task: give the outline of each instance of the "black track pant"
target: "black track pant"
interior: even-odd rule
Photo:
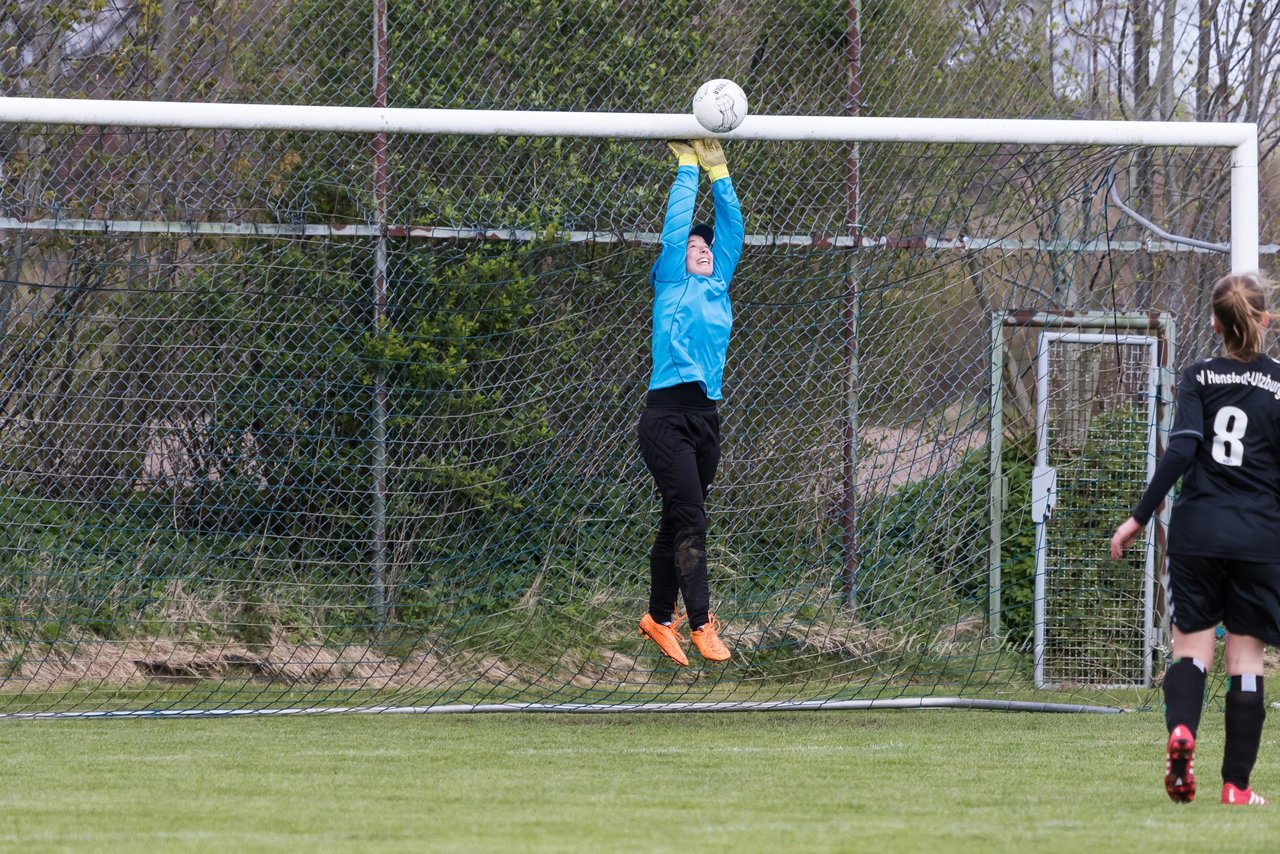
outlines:
[[[662,497],[662,517],[650,556],[651,588],[649,614],[658,622],[669,622],[673,617],[679,594],[683,597],[691,628],[699,628],[707,622],[709,605],[706,553],[707,518],[704,504],[720,458],[720,424],[715,402],[706,398],[699,385],[692,383],[649,392],[637,432],[643,457]]]

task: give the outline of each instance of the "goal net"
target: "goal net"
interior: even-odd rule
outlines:
[[[1096,648],[1106,665],[1037,680],[1036,551],[1083,550],[1100,565],[1110,532],[1137,498],[1142,477],[1090,504],[1088,537],[1038,546],[1029,485],[1035,461],[1036,334],[1000,319],[1020,314],[1127,316],[1182,297],[1148,290],[1153,257],[1200,281],[1251,257],[1232,210],[1232,158],[1242,125],[1212,138],[1077,131],[1093,123],[903,122],[754,117],[725,146],[747,225],[747,246],[732,286],[735,320],[725,382],[723,459],[708,502],[711,600],[733,659],[679,669],[636,633],[649,593],[647,559],[660,505],[634,439],[649,374],[650,270],[674,165],[661,138],[697,132],[686,116],[477,114],[441,133],[396,124],[460,120],[464,113],[179,106],[159,120],[98,113],[94,102],[62,102],[53,117],[34,120],[15,99],[0,99],[0,507],[0,713],[214,713],[345,708],[742,708],[961,701],[1110,705],[1136,702],[1115,677],[1159,645],[1157,595],[1118,652],[1107,628],[1082,620],[1049,647]],[[1153,239],[1110,201],[1133,190],[1132,165],[1146,156],[1197,182],[1203,238],[1232,243],[1232,258]],[[1097,473],[1144,471],[1154,450],[1084,394],[1081,435]],[[1149,387],[1119,387],[1129,359],[1103,343],[1058,383],[1105,390],[1134,412],[1156,411]],[[390,118],[384,133],[362,124],[371,113]],[[712,216],[704,179],[699,217]],[[1070,595],[1110,596],[1099,585]]]

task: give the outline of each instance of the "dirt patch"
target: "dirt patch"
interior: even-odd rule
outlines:
[[[211,679],[245,678],[275,685],[309,685],[351,689],[439,688],[453,683],[460,675],[432,653],[415,653],[401,660],[366,645],[331,647],[278,640],[252,649],[239,644],[201,645],[157,639],[124,642],[91,640],[19,646],[10,643],[0,648],[8,672],[0,677],[0,691],[39,691],[106,686],[133,687]]]
[[[863,448],[857,461],[859,489],[865,493],[874,494],[888,493],[905,484],[941,474],[955,468],[970,452],[986,446],[987,430],[968,430],[942,435],[913,424],[899,427],[863,427],[859,434]]]
[[[652,671],[637,657],[617,652],[603,651],[599,657],[589,657],[577,652],[570,652],[561,657],[559,664],[568,683],[578,688],[591,688],[599,686],[612,686],[638,681],[647,681]]]
[[[244,681],[277,687],[322,688],[350,691],[407,691],[441,689],[478,682],[517,691],[554,685],[584,689],[647,686],[655,680],[693,682],[708,676],[698,667],[674,670],[654,649],[635,638],[636,650],[619,651],[605,646],[592,650],[565,650],[554,663],[535,666],[488,653],[448,656],[420,650],[401,657],[369,645],[326,646],[316,643],[299,643],[277,637],[267,644],[211,643],[169,639],[118,641],[86,639],[0,646],[0,659],[8,664],[0,673],[0,691],[29,693],[192,684],[201,681]],[[847,661],[868,659],[891,646],[887,633],[847,620],[807,622],[785,617],[766,624],[726,625],[722,636],[739,655],[785,645],[792,655],[819,655]]]
[[[828,620],[808,622],[792,617],[782,617],[763,626],[751,625],[739,630],[728,626],[721,634],[733,646],[748,648],[764,648],[781,644],[791,647],[800,654],[817,654],[851,660],[867,659],[889,648],[892,640],[887,632],[872,628],[853,620]]]

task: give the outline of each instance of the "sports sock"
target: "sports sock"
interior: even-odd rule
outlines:
[[[1165,676],[1163,686],[1167,729],[1170,733],[1179,724],[1185,725],[1191,730],[1193,737],[1197,733],[1204,701],[1206,677],[1204,664],[1196,659],[1182,658],[1169,667]]]
[[[1266,715],[1263,691],[1263,677],[1259,675],[1246,674],[1230,677],[1230,685],[1226,695],[1225,710],[1225,729],[1226,735],[1222,768],[1223,781],[1232,783],[1241,789],[1248,789],[1250,775],[1256,761],[1264,722]]]

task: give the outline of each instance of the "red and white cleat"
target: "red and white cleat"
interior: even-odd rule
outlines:
[[[1263,806],[1268,803],[1265,799],[1255,793],[1251,788],[1241,789],[1228,782],[1223,785],[1221,800],[1222,804]]]
[[[1188,803],[1194,800],[1196,789],[1194,771],[1194,762],[1195,740],[1188,727],[1182,724],[1175,726],[1168,739],[1165,781],[1166,790],[1172,801],[1180,803]]]

